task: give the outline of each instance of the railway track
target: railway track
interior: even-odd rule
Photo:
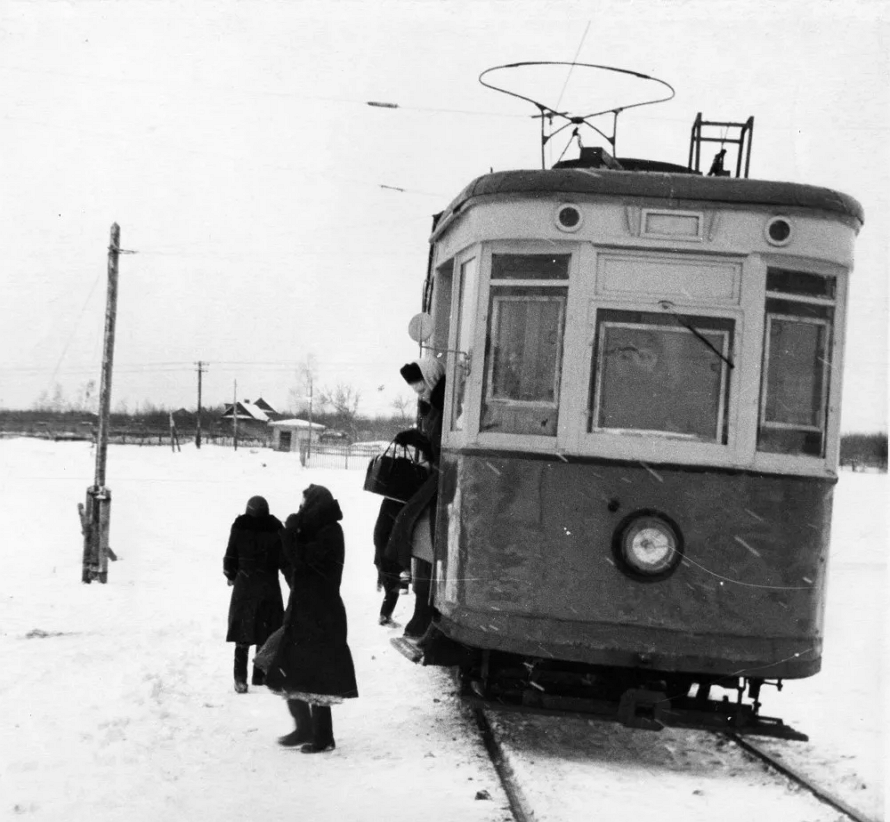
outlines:
[[[814,780],[798,769],[775,756],[763,748],[750,738],[745,738],[733,733],[724,733],[723,736],[729,739],[740,748],[809,792],[818,799],[836,810],[855,822],[876,822],[875,818],[864,814],[842,798],[832,789],[826,786],[817,784]]]
[[[825,785],[785,757],[778,757],[753,740],[730,733],[667,729],[657,732],[634,730],[613,724],[582,719],[510,713],[477,707],[473,712],[483,740],[507,796],[515,822],[618,822],[625,819],[641,820],[682,818],[688,822],[712,822],[718,808],[722,822],[757,819],[761,822],[880,822],[880,816],[855,806],[830,785]]]

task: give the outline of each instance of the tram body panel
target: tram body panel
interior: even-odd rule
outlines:
[[[535,459],[491,453],[481,454],[443,453],[437,549],[437,584],[435,602],[448,635],[477,647],[605,665],[651,666],[660,670],[731,674],[748,665],[758,677],[802,677],[819,671],[832,482],[803,478],[660,466]],[[673,519],[683,536],[683,561],[667,579],[646,583],[629,577],[617,566],[611,545],[616,528],[633,511],[655,510]]]
[[[506,195],[469,202],[460,218],[436,239],[440,261],[446,259],[482,237],[487,241],[543,239],[560,242],[590,242],[603,247],[632,245],[637,250],[664,250],[666,241],[670,242],[672,251],[702,254],[766,254],[778,258],[802,257],[852,267],[855,231],[836,215],[797,208],[737,207],[713,203],[704,207],[697,201],[660,201],[649,198],[631,197],[620,200],[600,195],[568,193],[562,197],[550,192],[532,201]],[[700,222],[700,233],[690,236],[672,236],[644,232],[644,217],[665,212],[695,215]],[[778,247],[769,244],[764,235],[764,224],[767,217],[780,213],[794,218],[794,238],[788,246]],[[553,214],[567,203],[577,206],[582,216],[581,228],[571,234],[558,230]]]

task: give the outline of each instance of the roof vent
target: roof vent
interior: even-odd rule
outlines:
[[[577,159],[571,160],[561,161],[554,164],[553,168],[557,169],[564,168],[606,168],[614,170],[622,170],[623,168],[619,162],[601,147],[582,147],[580,150],[580,155]]]

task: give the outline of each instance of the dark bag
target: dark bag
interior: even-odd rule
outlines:
[[[396,445],[394,440],[382,453],[372,459],[369,463],[364,484],[364,490],[406,503],[428,478],[429,470],[409,456],[407,447]]]
[[[282,626],[272,633],[264,644],[256,653],[254,659],[254,665],[265,672],[269,671],[277,655],[284,636],[285,626]]]

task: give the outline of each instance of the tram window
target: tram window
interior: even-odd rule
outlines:
[[[492,254],[491,280],[567,280],[570,255],[536,254]]]
[[[433,319],[433,335],[425,343],[435,349],[443,350],[448,348],[448,338],[451,315],[452,285],[454,260],[452,259],[436,268],[433,284],[432,295],[429,308]]]
[[[557,431],[559,387],[567,289],[493,288],[489,313],[490,323],[487,339],[482,414],[480,431],[555,436]]]
[[[833,300],[835,296],[835,278],[821,276],[804,272],[769,268],[767,275],[767,291],[772,292]]]
[[[783,299],[767,299],[766,308],[763,378],[758,439],[758,450],[766,452],[818,456],[824,455],[824,439],[828,394],[828,373],[834,310],[831,305],[806,303]]]
[[[452,430],[463,430],[465,426],[465,394],[469,363],[472,359],[471,347],[476,297],[476,275],[477,259],[473,258],[461,264],[459,276],[458,290],[456,342],[457,358],[454,370],[454,381],[452,415]]]
[[[492,254],[491,287],[480,431],[548,436],[556,436],[567,288],[561,281],[568,281],[570,255],[538,254]]]
[[[729,371],[732,360],[734,322],[729,319],[690,316],[682,319],[655,313],[600,310],[597,319],[597,332],[592,367],[590,412],[588,430],[649,431],[701,441],[726,443],[729,390]]]

